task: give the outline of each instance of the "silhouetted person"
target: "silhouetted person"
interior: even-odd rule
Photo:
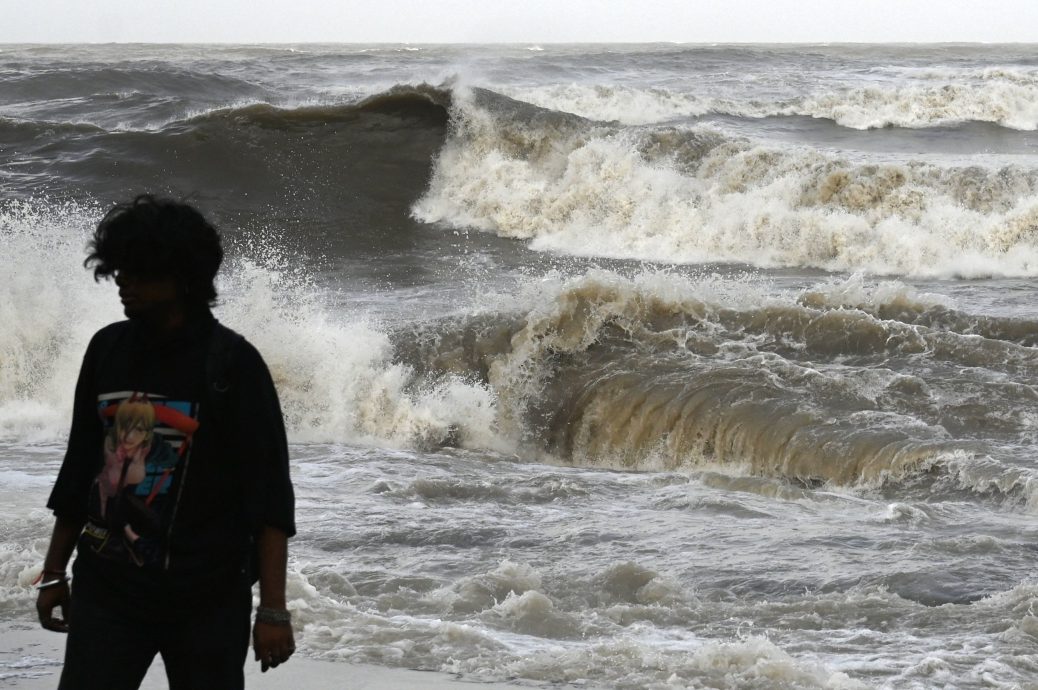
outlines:
[[[243,667],[249,641],[253,581],[260,580],[260,603],[253,628],[253,644],[264,671],[286,661],[294,650],[293,632],[285,603],[287,539],[294,534],[294,501],[283,420],[275,388],[265,364],[254,346],[213,319],[210,309],[216,297],[214,280],[223,258],[219,234],[194,207],[176,201],[141,196],[108,212],[96,228],[85,265],[94,269],[94,277],[114,277],[127,320],[111,324],[94,335],[86,351],[76,389],[68,449],[48,503],[57,518],[41,578],[37,608],[43,628],[69,633],[60,689],[136,689],[157,653],[162,655],[172,690],[206,688],[228,690],[244,687]],[[71,589],[65,569],[75,547],[77,552]],[[64,619],[53,616],[59,606]]]

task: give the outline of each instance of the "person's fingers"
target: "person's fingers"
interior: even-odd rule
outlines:
[[[36,606],[38,616],[41,626],[45,629],[57,632],[68,632],[67,620],[69,620],[66,606],[68,601],[68,594],[67,589],[62,588],[52,591],[41,591],[37,599]],[[64,618],[60,619],[54,617],[54,609],[60,606]]]
[[[253,643],[256,660],[261,663],[261,671],[265,671],[271,668],[275,668],[289,659],[295,650],[294,637],[290,629],[286,630],[270,626],[256,626],[253,632]]]
[[[56,632],[64,633],[68,633],[68,626],[67,622],[61,619],[58,619],[51,617],[44,619],[41,618],[41,624],[45,629]]]

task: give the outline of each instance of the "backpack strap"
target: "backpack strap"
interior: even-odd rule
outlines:
[[[220,419],[225,416],[229,394],[233,386],[233,359],[237,348],[244,339],[241,335],[217,322],[214,322],[206,358],[206,376],[207,400],[211,407],[212,419]]]
[[[97,390],[97,384],[101,379],[107,365],[114,352],[119,339],[128,332],[128,322],[122,321],[110,324],[100,330],[95,334],[94,371],[94,381],[95,394]]]
[[[234,357],[244,339],[243,336],[215,320],[210,338],[206,359],[206,400],[208,404],[207,422],[226,431],[224,423],[228,414],[229,401],[235,384]],[[258,547],[254,535],[250,534],[242,548],[241,575],[252,585],[258,581],[259,565]]]

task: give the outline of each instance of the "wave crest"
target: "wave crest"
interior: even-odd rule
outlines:
[[[813,150],[769,147],[726,137],[708,128],[629,129],[526,106],[484,91],[455,95],[454,133],[437,158],[431,185],[412,210],[418,220],[482,229],[506,237],[530,239],[532,248],[571,254],[671,262],[742,262],[764,267],[809,266],[831,270],[926,276],[1038,275],[1038,173],[1018,168],[942,168],[924,163],[860,165]]]
[[[944,82],[935,84],[925,78],[919,83],[896,86],[873,86],[820,91],[796,98],[761,99],[701,94],[658,88],[648,89],[624,85],[574,84],[505,89],[506,93],[543,107],[576,114],[599,121],[617,121],[627,125],[659,124],[671,120],[715,115],[755,118],[802,116],[830,120],[840,126],[860,130],[894,127],[911,129],[941,127],[970,122],[988,123],[1009,129],[1032,132],[1038,129],[1038,75],[1031,73],[990,70],[976,76],[975,83],[948,75],[941,77]]]
[[[519,315],[490,315],[442,323],[397,347],[404,359],[438,371],[477,373],[496,397],[498,433],[574,464],[641,470],[707,469],[781,477],[802,482],[877,487],[929,477],[923,490],[964,490],[1008,500],[1027,500],[1038,484],[1027,473],[989,458],[1000,439],[1029,433],[1030,419],[1010,413],[994,425],[994,415],[1026,408],[1033,395],[1023,386],[990,383],[987,371],[1028,378],[1038,373],[1038,359],[1032,349],[1012,341],[946,330],[937,322],[928,327],[877,316],[887,309],[909,309],[919,321],[933,309],[950,309],[894,283],[877,286],[820,286],[797,296],[774,296],[752,281],[703,277],[691,280],[667,273],[644,273],[631,277],[593,270],[579,278],[543,280],[524,297]],[[913,374],[921,359],[934,374],[926,382]],[[983,384],[985,406],[974,405],[970,396]]]
[[[179,124],[201,126],[211,123],[233,123],[239,125],[278,128],[317,126],[351,122],[363,115],[383,115],[424,121],[441,126],[447,122],[447,110],[450,106],[451,96],[449,91],[425,84],[415,85],[399,85],[355,103],[302,105],[290,107],[281,107],[265,103],[255,103],[211,110],[195,115]]]

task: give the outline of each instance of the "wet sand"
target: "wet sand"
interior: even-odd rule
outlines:
[[[250,658],[245,667],[246,687],[252,690],[283,690],[288,684],[299,690],[338,690],[342,688],[353,690],[506,690],[534,686],[460,680],[448,674],[317,660],[298,655],[282,666],[262,674],[259,664],[251,660],[251,649]],[[62,635],[41,630],[30,623],[6,621],[0,624],[0,689],[44,690],[57,687],[64,647],[64,639]],[[142,690],[158,690],[168,687],[161,659],[157,658],[141,686]]]

